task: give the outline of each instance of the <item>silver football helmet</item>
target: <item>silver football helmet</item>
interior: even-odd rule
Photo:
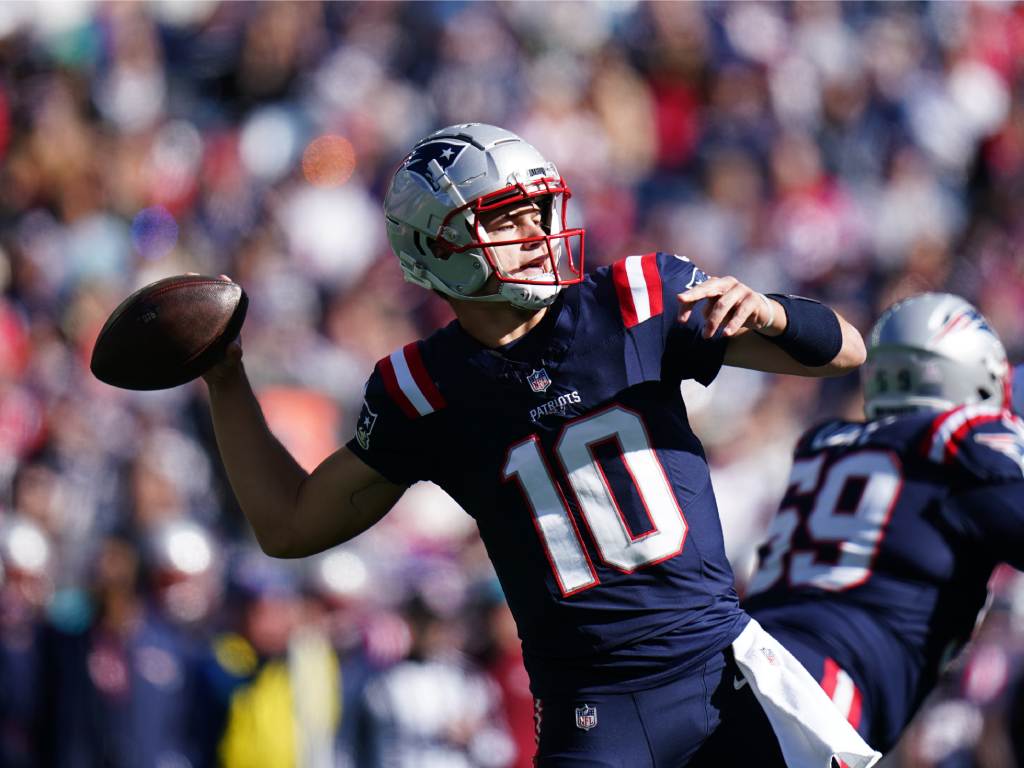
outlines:
[[[566,203],[572,194],[553,164],[547,161],[535,148],[511,132],[491,125],[475,123],[449,126],[422,139],[406,157],[392,179],[384,204],[388,237],[407,281],[460,299],[507,302],[520,308],[535,309],[550,304],[564,286],[580,282],[583,275],[583,229],[568,229]],[[489,237],[480,222],[480,214],[532,200],[541,209],[543,235],[503,241]],[[501,269],[495,248],[534,242],[544,265],[521,274]],[[495,290],[481,293],[492,275],[496,278]]]
[[[962,404],[984,403],[1001,408],[1006,404],[1008,381],[1008,363],[1003,345],[980,312],[971,304],[958,296],[942,293],[924,293],[899,302],[885,311],[870,333],[863,381],[866,415],[870,418],[917,409],[946,410]]]

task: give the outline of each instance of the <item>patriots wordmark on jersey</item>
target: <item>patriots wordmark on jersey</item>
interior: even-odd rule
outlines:
[[[933,685],[943,666],[966,642],[986,601],[988,579],[998,562],[1024,567],[1024,423],[1009,411],[985,405],[966,405],[943,413],[921,412],[860,423],[833,421],[810,430],[797,446],[789,488],[759,554],[761,562],[743,606],[807,666],[873,746],[885,749],[893,744]]]
[[[535,695],[640,688],[687,671],[730,644],[747,621],[737,602],[703,449],[688,423],[678,384],[686,377],[710,384],[722,364],[725,340],[702,338],[703,317],[696,311],[686,323],[677,323],[675,295],[707,277],[686,259],[653,253],[627,258],[566,289],[536,329],[500,351],[483,347],[454,323],[425,340],[407,345],[379,362],[369,383],[356,437],[348,447],[387,478],[402,485],[428,479],[440,485],[474,517],[516,619]]]

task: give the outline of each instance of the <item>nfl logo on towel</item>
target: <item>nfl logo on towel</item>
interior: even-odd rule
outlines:
[[[541,367],[540,371],[535,369],[527,376],[527,380],[532,390],[538,393],[543,393],[551,386],[552,382],[545,369]]]
[[[587,731],[593,728],[597,725],[597,711],[595,707],[586,704],[575,709],[575,714],[576,726],[580,729]]]

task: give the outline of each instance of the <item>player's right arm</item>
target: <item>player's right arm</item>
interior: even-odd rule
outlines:
[[[388,512],[405,490],[404,486],[390,482],[344,446],[321,463],[312,473],[307,473],[269,430],[241,361],[241,348],[236,343],[229,351],[227,358],[204,376],[209,388],[212,416],[218,447],[233,490],[264,552],[274,557],[291,558],[312,555],[350,539],[372,526]]]

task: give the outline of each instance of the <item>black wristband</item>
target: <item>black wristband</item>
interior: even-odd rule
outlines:
[[[766,296],[777,301],[783,308],[787,317],[787,325],[783,333],[777,336],[763,336],[778,346],[797,362],[810,367],[820,367],[832,361],[842,348],[842,332],[838,318],[831,309],[815,301],[801,297],[773,293]]]

